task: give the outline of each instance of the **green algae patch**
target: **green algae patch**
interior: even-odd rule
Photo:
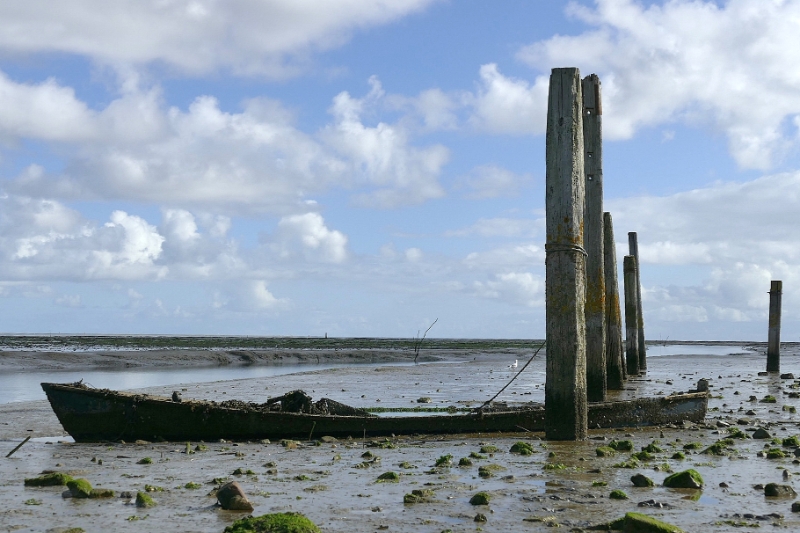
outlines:
[[[683,449],[688,451],[690,450],[694,450],[702,448],[702,443],[698,442],[693,442],[687,444],[683,446]]]
[[[628,499],[628,496],[624,491],[620,490],[614,490],[609,494],[609,498],[619,500],[624,500]]]
[[[486,457],[488,456],[472,451],[469,456],[470,458],[479,460],[488,458]]]
[[[630,512],[625,514],[623,531],[633,533],[684,533],[684,531],[676,526],[670,524],[640,513]]]
[[[258,517],[250,517],[238,520],[229,526],[225,528],[224,533],[320,533],[319,528],[310,520],[303,515],[298,513],[288,512],[263,515]]]
[[[609,446],[602,446],[595,449],[597,457],[608,457],[616,455],[616,450]]]
[[[738,439],[748,439],[751,437],[744,432],[744,431],[737,427],[732,427],[728,429],[729,438]]]
[[[378,483],[391,482],[399,482],[400,477],[398,473],[392,471],[388,471],[378,476],[377,481]]]
[[[148,464],[152,464],[153,462],[152,458],[148,457],[145,457],[136,462],[138,463],[136,464],[140,464],[144,465]]]
[[[677,460],[684,460],[686,456],[685,455],[684,453],[680,451],[676,451],[671,457],[672,459]]]
[[[769,459],[775,459],[784,458],[788,455],[783,451],[777,448],[773,448],[766,451],[766,458]]]
[[[480,448],[480,453],[485,454],[489,454],[496,453],[500,450],[497,446],[491,445],[485,445]]]
[[[655,459],[655,455],[652,453],[644,450],[631,454],[631,458],[641,461],[649,461]]]
[[[93,499],[112,498],[115,496],[115,492],[111,489],[101,488],[102,489],[94,488],[90,490],[89,498]]]
[[[701,489],[704,483],[701,475],[695,469],[689,469],[684,471],[673,474],[669,476],[664,480],[663,485],[669,488],[684,488]]]
[[[441,456],[436,460],[435,465],[437,467],[448,467],[452,465],[452,461],[453,457],[450,453],[446,455]]]
[[[491,495],[483,491],[477,493],[470,498],[469,503],[474,506],[481,505],[488,505],[491,499]]]
[[[762,400],[761,398],[760,403],[777,403],[777,399],[773,396],[771,395],[767,395]]]
[[[800,446],[800,438],[799,440],[797,436],[790,436],[792,437],[784,438],[782,441],[782,446],[787,447],[796,447]]]
[[[418,468],[418,467],[407,461],[406,461],[399,463],[398,467],[405,469],[414,469]]]
[[[473,466],[473,462],[468,457],[464,457],[459,460],[458,465],[458,466],[463,467],[468,467]]]
[[[634,448],[633,442],[630,440],[623,440],[621,441],[613,440],[609,443],[609,447],[617,451],[632,451]]]
[[[503,466],[496,464],[491,464],[487,465],[479,466],[478,473],[479,477],[484,478],[489,478],[494,476],[496,472],[506,470]]]
[[[511,446],[510,451],[512,453],[528,456],[533,454],[533,449],[530,443],[522,441],[519,441]]]
[[[139,491],[136,496],[135,503],[136,507],[143,508],[149,508],[157,505],[150,495],[144,492]]]
[[[202,484],[195,482],[187,482],[184,486],[184,488],[192,490],[194,490],[202,488]]]
[[[238,468],[237,468],[233,471],[232,475],[238,476],[245,475],[256,475],[255,472],[250,469],[244,469],[240,467]]]
[[[88,498],[91,496],[92,488],[90,482],[85,479],[81,478],[79,479],[73,479],[67,483],[67,487],[71,495],[75,498]]]
[[[636,474],[630,478],[634,486],[639,487],[652,487],[655,485],[654,481],[643,474],[639,473],[640,474]]]
[[[68,482],[73,480],[72,476],[59,472],[53,472],[44,474],[34,478],[28,478],[24,480],[24,486],[38,487],[49,486],[62,486],[67,485]]]
[[[432,501],[434,495],[434,491],[430,489],[414,489],[411,493],[405,494],[403,500],[405,504],[423,503]]]

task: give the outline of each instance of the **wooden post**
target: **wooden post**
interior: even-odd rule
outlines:
[[[585,265],[586,253],[583,248],[584,178],[581,83],[579,70],[575,68],[558,68],[551,71],[549,93],[546,142],[546,328],[547,341],[545,405],[545,431],[547,440],[581,440],[587,437],[586,364],[585,355]]]
[[[772,280],[770,291],[768,340],[767,361],[767,372],[780,372],[780,336],[781,314],[782,281],[778,280]]]
[[[586,361],[587,401],[598,402],[606,400],[607,375],[606,366],[606,319],[604,262],[603,251],[603,181],[602,158],[602,112],[600,90],[600,81],[596,73],[582,79],[584,159],[585,181],[584,246],[587,252],[586,265]]]
[[[637,310],[637,316],[638,324],[637,326],[638,334],[639,372],[645,372],[647,368],[646,357],[646,346],[644,332],[644,326],[641,291],[641,276],[640,259],[638,251],[638,240],[636,232],[628,232],[629,242],[629,252],[635,259]]]
[[[638,309],[636,289],[636,261],[635,257],[627,254],[624,258],[623,270],[624,276],[625,310],[626,336],[626,352],[627,372],[629,376],[636,376],[639,372],[638,322]]]
[[[614,238],[612,216],[606,211],[603,215],[604,229],[604,246],[603,253],[604,261],[606,317],[606,354],[607,386],[608,390],[620,390],[624,389],[625,369],[620,305],[616,253]]]

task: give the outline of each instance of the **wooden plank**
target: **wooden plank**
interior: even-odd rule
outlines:
[[[606,354],[607,386],[608,390],[620,390],[624,388],[625,371],[620,302],[619,295],[619,287],[617,275],[616,244],[614,240],[613,223],[611,213],[605,212],[603,216],[604,226],[603,230],[604,244],[603,252],[604,262],[606,317]]]
[[[581,80],[578,68],[558,68],[551,71],[549,93],[546,142],[546,323],[547,345],[545,401],[545,433],[549,440],[581,440],[587,437],[586,364],[585,355],[585,252],[583,245],[585,179],[584,167]]]
[[[637,318],[638,322],[637,326],[639,363],[639,372],[645,372],[647,368],[646,357],[646,345],[645,341],[641,289],[641,274],[640,259],[638,249],[638,237],[636,232],[628,232],[629,242],[629,254],[635,258],[636,272],[636,287],[637,309]]]
[[[638,321],[638,310],[636,286],[636,261],[635,257],[631,255],[624,256],[623,269],[623,275],[625,303],[626,345],[626,352],[627,374],[630,376],[635,376],[639,374]]]
[[[582,79],[585,194],[584,227],[584,246],[587,252],[586,267],[586,331],[587,399],[591,402],[605,401],[607,384],[606,355],[606,299],[603,247],[603,188],[602,143],[601,85],[597,74],[592,74]]]
[[[768,340],[767,361],[767,372],[780,372],[780,338],[781,316],[782,281],[778,280],[772,280],[770,291]]]

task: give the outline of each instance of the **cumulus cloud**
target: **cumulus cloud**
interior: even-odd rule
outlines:
[[[154,1],[110,3],[93,0],[75,0],[53,3],[42,0],[33,0],[22,3],[0,4],[0,48],[9,54],[62,53],[84,55],[100,62],[140,65],[159,63],[193,75],[225,68],[237,74],[283,77],[297,73],[308,61],[309,53],[343,44],[355,30],[385,24],[425,8],[433,0],[331,0],[319,2],[237,0],[230,2],[203,0]]]
[[[485,281],[475,281],[473,285],[474,292],[479,296],[492,299],[502,299],[516,304],[530,307],[541,306],[544,302],[544,280],[541,276],[528,272],[510,272],[496,275],[493,279]]]
[[[609,139],[628,139],[640,128],[675,121],[716,128],[727,135],[732,155],[742,167],[764,169],[798,146],[797,127],[787,128],[800,112],[800,74],[786,66],[798,63],[800,52],[796,40],[800,3],[783,1],[733,0],[725,2],[679,0],[645,6],[633,0],[598,0],[595,9],[572,3],[568,9],[569,14],[593,28],[579,35],[560,35],[525,46],[517,56],[529,65],[548,73],[553,66],[579,66],[584,74],[598,72],[603,83],[604,135]]]
[[[311,260],[332,263],[342,263],[348,258],[347,243],[347,236],[336,230],[332,230],[327,227],[322,216],[317,213],[306,213],[306,214],[283,217],[279,222],[274,246],[284,258],[290,257],[298,252]]]
[[[458,179],[456,185],[456,190],[461,190],[466,198],[473,199],[484,199],[502,197],[511,197],[518,196],[522,188],[531,183],[532,179],[529,174],[519,175],[504,168],[494,165],[482,165],[475,168],[468,174]]]

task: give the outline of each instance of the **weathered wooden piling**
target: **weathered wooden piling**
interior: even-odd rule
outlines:
[[[585,179],[584,172],[582,98],[580,74],[578,68],[558,68],[552,70],[549,89],[546,143],[546,328],[547,341],[545,405],[545,433],[548,440],[579,440],[587,437],[586,363],[585,354],[585,266],[586,254],[583,245]]]
[[[605,285],[606,325],[606,354],[607,388],[611,390],[621,390],[624,386],[624,380],[626,375],[624,357],[619,290],[617,274],[616,246],[614,240],[613,225],[611,213],[605,212],[603,216],[604,246],[603,250]]]
[[[644,332],[644,326],[641,291],[641,276],[640,259],[638,251],[638,238],[636,232],[628,232],[629,244],[629,254],[635,258],[636,287],[637,305],[637,316],[638,323],[637,327],[638,335],[639,371],[643,372],[647,370],[646,355],[646,346]]]
[[[640,370],[639,365],[638,328],[638,307],[636,285],[636,258],[632,255],[628,255],[624,257],[623,270],[623,276],[625,300],[626,347],[626,352],[627,374],[630,376],[638,375]]]
[[[770,290],[768,341],[767,358],[767,372],[780,372],[780,336],[781,314],[782,280],[772,280]]]
[[[596,73],[582,79],[585,192],[584,225],[584,246],[587,252],[586,265],[586,365],[587,397],[588,401],[605,401],[607,382],[606,357],[606,319],[604,262],[603,249],[603,181],[602,158],[602,112],[600,86],[600,81]]]

